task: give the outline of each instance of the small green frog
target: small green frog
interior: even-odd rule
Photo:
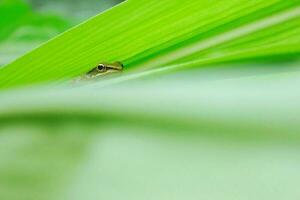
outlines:
[[[123,64],[120,62],[115,62],[113,63],[101,63],[99,64],[91,70],[86,73],[82,78],[85,79],[92,79],[99,76],[105,75],[110,73],[121,72],[123,68]]]

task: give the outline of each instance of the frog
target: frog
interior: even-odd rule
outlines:
[[[113,73],[120,72],[123,70],[123,64],[121,62],[117,61],[118,62],[109,63],[103,62],[99,63],[96,67],[93,68],[81,77],[82,79],[87,80],[93,79],[97,77]]]

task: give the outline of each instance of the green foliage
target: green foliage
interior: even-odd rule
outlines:
[[[0,33],[0,42],[8,36],[22,24],[27,20],[28,15],[30,12],[29,7],[25,4],[18,0],[6,0],[0,2],[0,28],[1,26]]]
[[[18,57],[31,50],[39,45],[44,42],[57,35],[65,30],[70,27],[70,22],[59,17],[55,15],[38,13],[38,12],[32,10],[28,4],[26,4],[22,1],[11,0],[9,1],[5,1],[0,4],[0,16],[1,14],[0,23],[1,27],[0,34],[0,66],[8,63],[14,60]]]
[[[213,199],[286,199],[297,200],[299,196],[299,136],[300,106],[299,102],[300,2],[295,0],[222,0],[197,0],[193,1],[179,0],[129,0],[84,22],[54,38],[32,51],[0,69],[0,199],[22,200],[38,199],[42,200],[111,199]],[[3,29],[3,38],[13,46],[14,42],[41,42],[69,27],[69,22],[53,15],[41,15],[27,8],[21,16],[10,18],[16,25]],[[112,76],[86,83],[75,83],[69,80],[79,76],[101,61],[113,62],[118,60],[124,63],[125,69],[120,76]],[[34,27],[36,31],[24,31],[19,25]],[[9,9],[20,9],[22,3],[14,1],[16,5]],[[3,42],[1,50],[9,50]]]

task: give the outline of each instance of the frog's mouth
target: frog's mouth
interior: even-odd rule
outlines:
[[[104,72],[99,74],[99,75],[103,75],[109,73],[114,73],[121,72],[122,69],[108,68],[110,69],[108,69]]]
[[[114,62],[116,63],[109,64],[105,64],[107,72],[108,71],[115,72],[119,72],[123,70],[123,64],[120,62]]]

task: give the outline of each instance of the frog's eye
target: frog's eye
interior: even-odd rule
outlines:
[[[97,70],[101,72],[105,71],[106,70],[106,66],[104,64],[100,64],[97,66]]]

